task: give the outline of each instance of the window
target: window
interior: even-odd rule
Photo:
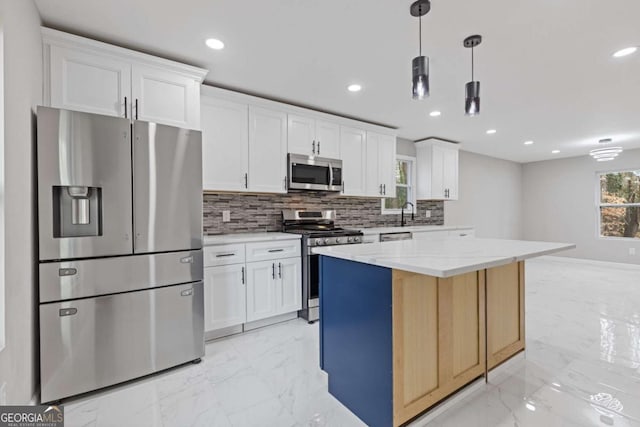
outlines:
[[[406,210],[410,212],[415,209],[416,202],[415,195],[415,158],[406,156],[398,155],[396,165],[396,197],[382,199],[382,214],[400,214],[402,207],[406,206],[407,202],[412,203],[413,207],[409,205]]]
[[[605,237],[640,238],[639,224],[640,214],[640,170],[630,171],[602,173],[599,176],[599,200],[600,236]]]

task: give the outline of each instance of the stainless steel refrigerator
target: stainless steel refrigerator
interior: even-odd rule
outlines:
[[[39,106],[37,113],[37,149],[39,248],[39,304],[41,401],[50,402],[112,385],[200,358],[204,355],[201,132],[157,124]]]

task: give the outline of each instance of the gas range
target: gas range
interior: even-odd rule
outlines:
[[[303,237],[303,245],[308,247],[340,245],[349,244],[357,244],[362,242],[362,232],[358,230],[340,228],[335,226],[335,210],[312,211],[300,210],[288,210],[282,212],[283,220],[283,231],[290,233],[301,234]]]
[[[298,314],[312,323],[319,319],[319,255],[312,253],[312,247],[352,244],[361,244],[363,233],[358,230],[344,229],[335,226],[336,211],[332,210],[319,210],[315,211],[297,210],[282,210],[282,231],[302,235],[301,249],[302,255],[302,309]]]

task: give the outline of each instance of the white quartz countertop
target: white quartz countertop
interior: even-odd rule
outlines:
[[[512,240],[467,238],[461,239],[444,238],[436,240],[409,240],[359,245],[345,245],[312,249],[314,253],[384,267],[444,278],[492,267],[509,264],[513,262],[575,248],[575,244]]]
[[[243,243],[268,241],[300,239],[301,235],[292,233],[270,232],[259,232],[257,233],[240,233],[230,234],[212,235],[204,236],[204,246],[208,246],[224,244]]]
[[[471,229],[474,227],[470,226],[455,226],[433,225],[424,225],[422,226],[406,226],[402,227],[398,226],[394,227],[388,227],[366,228],[360,229],[365,235],[372,234],[392,233],[405,232],[417,232],[440,231]]]

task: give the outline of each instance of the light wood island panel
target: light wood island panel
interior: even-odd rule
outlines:
[[[473,380],[483,375],[485,371],[485,291],[483,272],[473,272],[449,278],[441,278],[394,270],[393,275],[393,367],[394,425],[401,425]]]

